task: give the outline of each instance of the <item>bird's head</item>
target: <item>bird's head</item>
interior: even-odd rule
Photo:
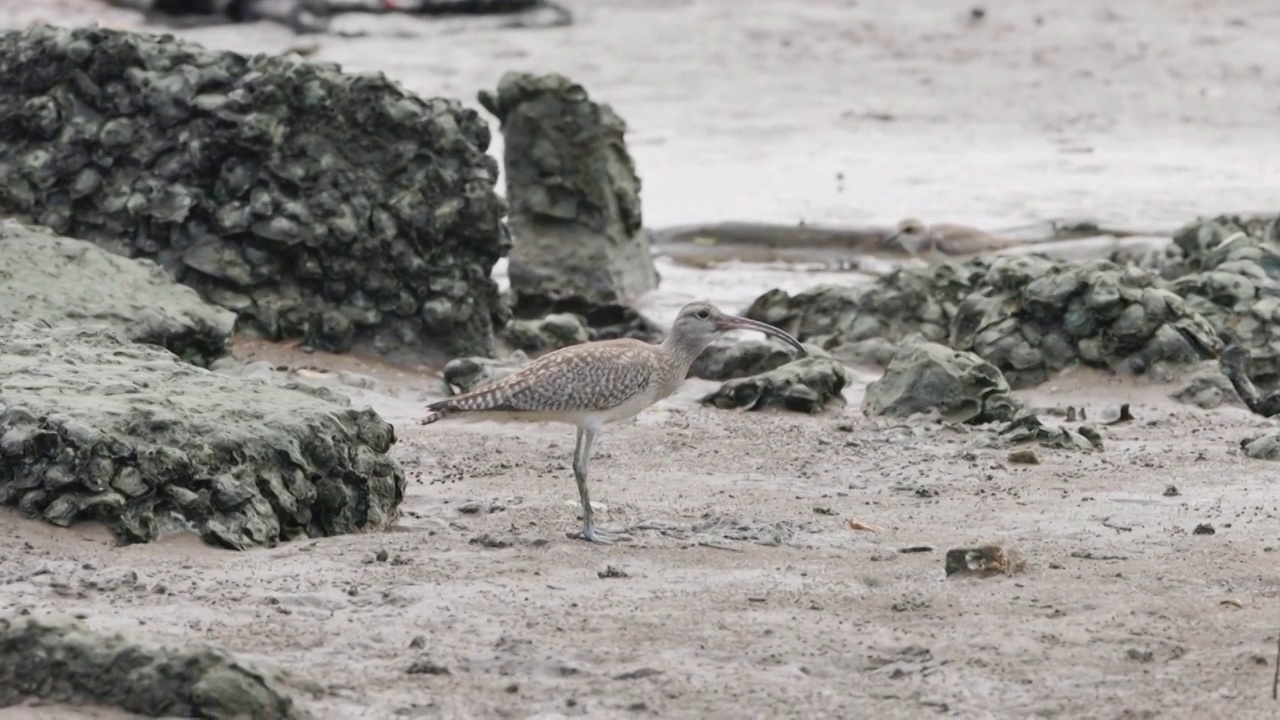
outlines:
[[[927,234],[927,228],[923,222],[914,218],[906,218],[897,223],[893,232],[884,237],[880,246],[887,248],[900,248],[915,253],[924,242]]]
[[[724,313],[709,302],[695,301],[684,306],[679,312],[668,337],[668,341],[697,354],[724,332],[741,329],[757,331],[780,339],[795,349],[802,358],[807,352],[801,343],[789,334],[771,325],[753,320]]]

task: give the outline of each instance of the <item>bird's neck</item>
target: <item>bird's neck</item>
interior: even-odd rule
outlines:
[[[707,346],[710,341],[680,335],[673,332],[662,342],[662,350],[670,360],[670,368],[672,376],[680,381],[684,379],[691,365]]]

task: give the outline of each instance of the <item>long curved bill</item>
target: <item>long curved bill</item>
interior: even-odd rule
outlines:
[[[737,316],[724,315],[718,324],[722,330],[742,329],[755,331],[778,338],[794,348],[798,353],[799,357],[806,357],[808,353],[802,344],[794,337],[782,330],[769,324]]]

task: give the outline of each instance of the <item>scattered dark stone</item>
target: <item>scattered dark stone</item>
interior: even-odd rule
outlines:
[[[462,514],[471,514],[469,515],[479,514],[482,508],[482,504],[475,502],[465,503],[458,508],[458,512]]]
[[[1211,535],[1216,534],[1216,531],[1212,524],[1202,523],[1196,526],[1193,531],[1193,535]]]
[[[816,514],[829,516],[833,516],[837,513],[829,507],[814,507],[812,511]]]
[[[131,341],[159,345],[191,363],[206,367],[227,352],[236,318],[231,311],[206,303],[192,288],[175,283],[164,271],[148,260],[134,260],[107,252],[89,242],[57,236],[47,229],[3,221],[0,230],[0,321],[41,321],[56,325],[104,325]]]
[[[386,550],[380,550],[375,554],[375,559],[379,562],[387,562],[389,555]]]
[[[626,123],[607,105],[591,101],[583,87],[562,76],[508,72],[500,79],[497,92],[481,91],[477,100],[500,121],[504,139],[504,161],[510,226],[514,239],[508,270],[518,317],[535,317],[551,311],[553,302],[576,298],[591,306],[627,304],[658,285],[659,278],[650,255],[648,234],[641,221],[640,180],[625,146]]]
[[[448,675],[451,675],[449,668],[432,660],[427,658],[423,658],[413,662],[406,670],[406,674]]]
[[[426,642],[425,636],[417,635],[409,643],[409,649],[421,649],[425,648]]]
[[[471,538],[469,544],[492,549],[501,549],[511,547],[512,544],[510,540],[505,539],[493,536],[487,533]]]
[[[914,414],[936,410],[948,421],[978,424],[1011,420],[1019,407],[1000,371],[973,353],[957,352],[937,343],[927,342],[913,342],[901,348],[881,378],[867,385],[862,411],[869,416],[907,417]]]
[[[927,546],[910,546],[899,549],[899,553],[906,554],[925,553],[932,552],[934,548]]]
[[[990,576],[1000,574],[1008,576],[1022,572],[1026,566],[1025,560],[1017,549],[1006,545],[986,545],[973,548],[959,548],[948,550],[945,559],[945,572],[948,577],[958,574],[969,574],[981,576]]]
[[[122,636],[96,633],[78,622],[29,619],[0,619],[0,707],[12,707],[33,698],[49,702],[107,706],[150,717],[257,718],[272,720],[304,717],[276,678],[221,649],[199,642],[179,649],[132,642]]]
[[[301,537],[319,537],[383,529],[395,522],[406,485],[402,469],[387,454],[395,440],[394,428],[370,409],[353,409],[348,399],[322,388],[233,378],[187,365],[161,347],[130,343],[103,328],[44,328],[22,323],[0,323],[0,469],[0,504],[16,505],[25,513],[66,528],[80,519],[100,519],[122,543],[153,541],[166,529],[192,530],[211,545],[239,549]]]
[[[598,578],[603,579],[608,579],[627,578],[631,576],[620,568],[610,565],[609,565],[604,569],[597,572]]]
[[[644,667],[633,670],[624,672],[614,676],[614,680],[625,681],[635,680],[661,675],[663,671],[650,667]]]
[[[1008,459],[1009,462],[1015,464],[1029,464],[1031,465],[1040,464],[1040,460],[1036,453],[1030,449],[1020,449],[1009,452]]]
[[[510,313],[501,302],[490,270],[510,245],[500,223],[506,203],[493,191],[499,167],[486,153],[491,132],[479,114],[455,100],[418,98],[383,76],[343,74],[337,66],[280,56],[212,51],[185,40],[93,27],[70,29],[40,25],[0,34],[0,121],[0,211],[128,257],[149,257],[211,302],[236,312],[239,328],[272,339],[300,338],[316,349],[343,351],[358,347],[412,362],[494,352],[494,328],[505,325]]]
[[[1126,657],[1131,660],[1144,663],[1148,663],[1154,661],[1154,653],[1149,650],[1139,650],[1135,648],[1131,648],[1126,651]]]
[[[829,402],[841,397],[842,390],[852,381],[852,376],[844,365],[830,358],[811,357],[798,360],[762,374],[726,381],[716,390],[704,396],[700,402],[722,408],[742,408],[748,410],[758,410],[780,407],[790,411],[813,414],[823,410]]]
[[[1163,497],[1176,497],[1180,495],[1180,492],[1176,486],[1172,485],[1167,485],[1163,492]]]

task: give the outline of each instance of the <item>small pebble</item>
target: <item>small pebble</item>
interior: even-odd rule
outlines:
[[[1193,534],[1198,535],[1212,535],[1216,533],[1215,528],[1210,524],[1206,523],[1202,523],[1197,525],[1193,531]]]
[[[1035,452],[1030,449],[1020,449],[1009,452],[1008,461],[1015,464],[1040,464],[1040,460]]]

